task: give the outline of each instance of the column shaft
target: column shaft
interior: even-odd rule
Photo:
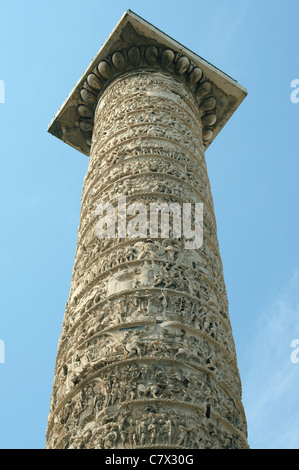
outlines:
[[[47,448],[247,448],[246,421],[241,401],[241,387],[228,311],[228,304],[218,243],[213,204],[206,167],[199,110],[193,94],[174,76],[165,72],[137,70],[115,78],[101,95],[96,108],[89,166],[84,183],[78,240],[70,293],[58,349],[47,435]],[[96,213],[99,203],[111,203],[116,209],[120,195],[126,197],[127,206],[140,202],[147,208],[152,203],[168,204],[203,203],[203,245],[196,249],[186,249],[186,235],[175,240],[172,229],[168,238],[154,237],[141,238],[121,237],[99,239],[95,230],[100,217]],[[127,223],[135,217],[130,214]]]

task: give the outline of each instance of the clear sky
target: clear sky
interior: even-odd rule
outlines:
[[[248,423],[249,443],[252,448],[299,448],[299,363],[291,361],[291,342],[299,337],[299,306],[298,199],[299,95],[290,83],[299,77],[298,45],[299,41],[299,0],[225,0],[201,1],[153,0],[149,1],[55,0],[48,2],[33,0],[0,0],[0,128],[1,182],[0,186],[1,222],[0,240],[1,280],[0,340],[5,347],[5,363],[0,363],[0,448],[44,449],[47,421],[57,347],[65,306],[69,293],[79,220],[81,191],[89,159],[46,132],[49,123],[125,11],[130,9],[235,79],[248,90],[248,96],[208,150],[206,155],[214,202],[232,325],[243,387],[243,401]]]

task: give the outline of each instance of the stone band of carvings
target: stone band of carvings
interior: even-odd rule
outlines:
[[[142,436],[138,435],[138,425],[136,425],[136,429],[135,440],[128,439],[127,446],[124,444],[124,448],[145,449],[190,449],[194,448],[194,442],[191,436],[191,429],[193,432],[197,429],[180,428],[180,439],[174,440],[171,432],[167,433],[164,428],[164,443],[156,443],[156,432],[152,440],[151,444],[145,444],[143,439],[138,442],[136,438]],[[226,435],[229,443],[229,436],[234,436],[241,441],[243,447],[247,447],[247,443],[246,436],[224,418],[213,411],[208,419],[206,418],[207,411],[199,406],[188,404],[187,408],[190,408],[191,413],[195,413],[200,421],[206,421],[207,428],[214,429],[214,433],[216,438],[216,431],[220,424]],[[157,407],[163,407],[164,414],[168,407],[172,409],[174,417],[177,407],[179,412],[180,407],[186,409],[186,404],[186,403],[173,400],[159,400],[159,402],[153,400],[136,400],[135,402],[129,401],[123,403],[117,413],[121,415],[123,409],[129,409],[133,410],[140,407],[157,409]],[[89,436],[85,434],[89,431],[89,422],[92,429],[91,414],[85,418],[83,431],[78,436],[78,443],[86,444],[92,433]],[[57,449],[65,447],[71,437],[71,432],[62,437],[56,444]],[[114,426],[104,425],[97,429],[97,433],[104,435]],[[98,446],[105,449],[113,448],[110,442],[103,438],[103,447]],[[128,426],[123,426],[124,433],[118,437],[124,437],[124,434],[128,434]],[[198,448],[211,448],[202,442],[201,445],[196,444]],[[119,427],[114,427],[117,435]],[[216,444],[214,441],[215,448],[218,448],[216,439]],[[164,420],[159,422],[164,426]],[[172,427],[168,423],[169,431]],[[203,440],[203,434],[199,440]],[[146,428],[144,428],[144,435],[146,432]],[[181,432],[185,430],[187,433]]]
[[[196,99],[201,118],[203,142],[204,146],[212,139],[213,131],[215,125],[217,121],[217,106],[216,99],[213,93],[213,86],[206,78],[201,69],[197,66],[187,57],[178,52],[163,46],[157,46],[149,45],[147,46],[135,46],[115,52],[102,60],[87,77],[80,91],[80,98],[78,104],[78,112],[80,116],[79,125],[88,145],[91,146],[91,141],[94,125],[94,113],[99,99],[102,93],[111,82],[122,75],[137,70],[148,71],[162,70],[174,76],[185,84],[193,93]]]
[[[173,368],[170,373],[179,374],[186,373],[189,368],[193,377],[201,373],[205,376],[209,375],[211,381],[221,390],[222,399],[218,398],[218,406],[216,407],[217,398],[208,395],[205,402],[201,405],[193,401],[193,392],[184,391],[184,399],[174,398],[169,399],[162,395],[157,386],[153,387],[148,391],[140,389],[138,393],[141,396],[133,398],[131,394],[131,399],[127,399],[124,393],[121,394],[122,401],[119,404],[115,403],[115,394],[112,390],[106,389],[105,400],[109,402],[99,416],[105,414],[109,409],[109,414],[115,416],[127,407],[143,405],[151,405],[155,406],[165,404],[174,407],[197,409],[204,413],[209,409],[211,414],[210,419],[217,421],[222,420],[226,429],[231,429],[235,433],[240,435],[244,440],[246,435],[246,418],[241,403],[234,412],[238,412],[234,418],[241,419],[241,422],[237,424],[232,421],[233,414],[227,410],[228,403],[224,406],[222,402],[224,398],[238,402],[238,400],[230,389],[227,383],[221,383],[217,384],[217,379],[212,371],[179,361],[165,361],[157,362],[156,358],[149,358],[140,362],[133,359],[108,365],[91,374],[71,391],[64,398],[56,407],[56,417],[63,411],[64,407],[71,403],[74,398],[79,399],[78,394],[83,391],[89,385],[98,383],[100,386],[106,383],[107,379],[100,379],[101,375],[106,373],[110,376],[116,368],[122,367],[123,369],[129,366],[144,365],[152,363],[162,373],[162,367]],[[49,432],[55,424],[56,419],[52,418],[51,422],[49,422],[48,428]],[[143,396],[143,393],[150,393],[149,397]],[[172,395],[169,390],[168,394]]]

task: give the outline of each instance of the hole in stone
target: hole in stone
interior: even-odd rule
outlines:
[[[120,328],[119,331],[123,331],[134,330],[142,329],[145,327],[141,326],[136,326],[132,327]]]

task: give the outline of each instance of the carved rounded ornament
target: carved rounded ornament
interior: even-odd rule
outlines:
[[[82,132],[88,145],[91,145],[91,139],[93,130],[95,109],[99,99],[103,92],[112,81],[122,75],[129,72],[141,70],[164,71],[173,75],[178,79],[182,80],[185,85],[192,91],[198,105],[198,109],[201,117],[202,127],[202,135],[204,147],[210,143],[217,120],[217,104],[212,85],[206,78],[201,69],[186,56],[169,48],[162,46],[147,45],[148,46],[134,46],[113,53],[102,60],[98,64],[88,75],[80,91],[80,95],[78,103],[79,123]]]

